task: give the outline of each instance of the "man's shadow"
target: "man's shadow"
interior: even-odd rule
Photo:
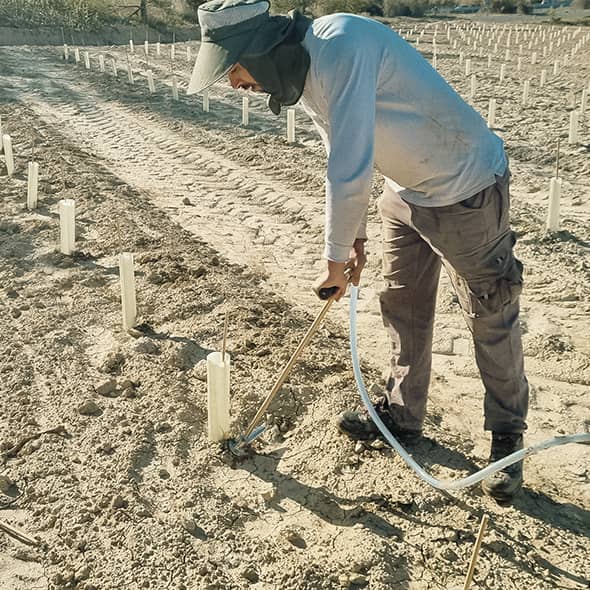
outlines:
[[[312,512],[325,521],[335,526],[350,527],[360,523],[364,525],[367,529],[381,537],[403,539],[403,531],[389,523],[381,517],[358,505],[371,498],[362,498],[349,499],[336,496],[322,486],[315,487],[304,484],[300,482],[292,476],[278,471],[277,467],[287,449],[281,448],[265,454],[255,454],[248,457],[235,466],[273,485],[274,495],[269,502],[270,506],[281,513],[286,511],[280,504],[282,500],[289,499]]]

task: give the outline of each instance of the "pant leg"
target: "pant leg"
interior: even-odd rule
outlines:
[[[505,176],[497,179],[495,184],[461,203],[445,207],[429,208],[410,205],[412,213],[411,223],[442,255],[456,290],[466,320],[473,337],[476,360],[485,389],[485,429],[499,432],[521,432],[525,430],[528,405],[528,383],[525,376],[519,317],[519,297],[522,286],[522,264],[514,256],[515,233],[510,230],[508,214],[509,210],[509,171]]]
[[[409,226],[410,210],[397,194],[387,186],[378,204],[382,219],[383,261],[383,273],[386,287],[380,294],[381,310],[384,324],[390,334],[392,355],[388,393],[389,411],[400,426],[411,429],[420,429],[425,416],[432,357],[432,339],[437,289],[441,266],[440,259],[414,229]]]

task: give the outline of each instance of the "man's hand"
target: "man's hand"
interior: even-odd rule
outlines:
[[[339,289],[333,297],[337,302],[345,294],[348,283],[351,282],[356,286],[359,284],[362,271],[366,262],[366,256],[364,250],[364,240],[356,240],[350,253],[350,259],[346,262],[340,262],[328,261],[328,268],[315,283],[314,290],[317,294],[322,289],[327,288],[336,287]]]
[[[350,272],[350,281],[354,286],[359,286],[361,274],[367,259],[364,248],[365,240],[361,239],[356,239],[350,253],[350,258],[346,265],[347,272]]]

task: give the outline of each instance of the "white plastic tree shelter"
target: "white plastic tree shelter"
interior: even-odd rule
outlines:
[[[84,53],[84,59],[85,67],[88,71],[90,68],[90,60],[89,53],[90,52],[86,51]]]
[[[208,437],[211,442],[219,442],[227,439],[230,429],[230,366],[231,362],[229,353],[226,353],[222,361],[222,352],[212,352],[207,357],[207,379],[208,401]]]
[[[580,109],[579,108],[580,117],[584,117],[588,100],[588,88],[587,90],[586,88],[582,90],[581,96]]]
[[[134,78],[131,64],[129,62],[127,68],[128,72],[128,80],[130,84],[134,84]]]
[[[116,61],[114,58],[111,58],[111,66],[114,77],[118,77],[118,73]]]
[[[128,330],[134,327],[136,323],[137,314],[136,301],[136,292],[133,253],[121,253],[119,256],[119,263],[122,309],[122,320],[124,329]]]
[[[2,141],[6,167],[8,176],[12,176],[14,173],[15,167],[11,136],[5,133],[2,137]]]
[[[28,167],[28,176],[27,199],[27,208],[30,210],[37,208],[38,202],[38,178],[39,164],[36,162],[29,162]]]
[[[571,111],[570,114],[570,121],[568,139],[568,144],[574,144],[578,142],[579,111]]]
[[[506,71],[506,66],[505,64],[501,64],[500,68],[499,81],[501,84],[504,80]]]
[[[134,47],[134,43],[132,39],[130,39],[129,44],[130,52],[133,53],[134,53],[135,48]]]
[[[465,76],[467,77],[471,75],[472,63],[471,59],[466,59],[465,62]]]
[[[178,83],[177,78],[174,74],[172,77],[172,92],[174,102],[179,100],[178,87]]]
[[[80,54],[79,48],[76,47],[74,51],[74,55],[76,64],[77,64],[81,61]]]
[[[98,58],[99,62],[99,69],[101,73],[104,73],[105,71],[105,59],[103,54],[100,54]]]
[[[171,46],[170,51],[170,58],[173,62],[175,59],[175,47],[174,42]]]
[[[523,106],[527,106],[529,97],[530,84],[530,80],[525,80],[523,86],[522,100],[522,104]]]
[[[159,40],[156,44],[156,53],[159,57],[161,54],[161,44]]]
[[[562,182],[562,178],[552,177],[550,180],[549,203],[548,208],[548,212],[546,226],[547,230],[552,232],[559,231],[560,227],[560,199]]]
[[[60,251],[66,255],[70,255],[74,252],[75,238],[75,201],[70,199],[59,200],[60,232]]]
[[[63,47],[63,57],[65,61],[68,61],[69,59],[69,49],[67,44],[64,44]]]
[[[242,125],[244,126],[248,126],[249,124],[249,97],[247,96],[243,96],[242,99]]]
[[[472,102],[475,98],[476,91],[477,85],[477,79],[475,74],[471,74],[470,87],[470,99]]]
[[[544,68],[541,72],[540,79],[540,87],[544,87],[546,83],[547,77],[547,72]]]
[[[496,105],[496,99],[490,97],[489,101],[488,110],[487,123],[489,128],[491,128],[495,125]]]
[[[144,52],[146,56],[149,55],[149,43],[147,39],[144,43]]]
[[[210,109],[209,94],[208,90],[204,90],[202,95],[203,107],[203,111],[208,113]]]
[[[151,95],[155,93],[155,85],[154,81],[153,72],[150,70],[148,70],[146,75],[147,75],[148,88]]]
[[[190,46],[187,46],[186,49],[186,58],[188,62],[191,62],[192,60],[192,54]]]
[[[287,111],[287,139],[288,143],[295,143],[295,137],[296,139],[295,130],[295,109],[290,107]]]

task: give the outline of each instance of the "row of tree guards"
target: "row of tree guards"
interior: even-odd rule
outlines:
[[[288,143],[296,143],[296,126],[295,109],[289,108],[287,111],[287,139]],[[250,102],[248,96],[244,96],[242,102],[242,126],[249,126],[249,118]],[[152,70],[148,69],[145,73],[145,77],[150,95],[156,93],[156,81]],[[173,74],[171,78],[171,87],[172,97],[174,101],[179,101],[179,88],[178,77]],[[206,90],[201,93],[202,101],[202,107],[204,112],[210,112],[210,93]],[[135,84],[135,78],[132,66],[127,54],[127,72],[128,82],[133,85]],[[99,72],[106,73],[105,55],[98,54]],[[115,58],[110,58],[110,66],[113,77],[118,77],[118,67]],[[84,51],[83,56],[85,69],[91,70],[91,61],[89,51]],[[77,46],[74,50],[74,60],[77,65],[82,61],[80,50]],[[65,61],[69,61],[70,57],[70,49],[68,45],[64,44],[63,51],[63,57]],[[187,47],[187,60],[191,59],[190,47]],[[160,43],[157,43],[156,55],[160,55]],[[175,59],[172,45],[170,56],[171,60]],[[145,47],[146,56],[149,51],[147,40]],[[133,49],[133,41],[130,41],[130,45]]]

